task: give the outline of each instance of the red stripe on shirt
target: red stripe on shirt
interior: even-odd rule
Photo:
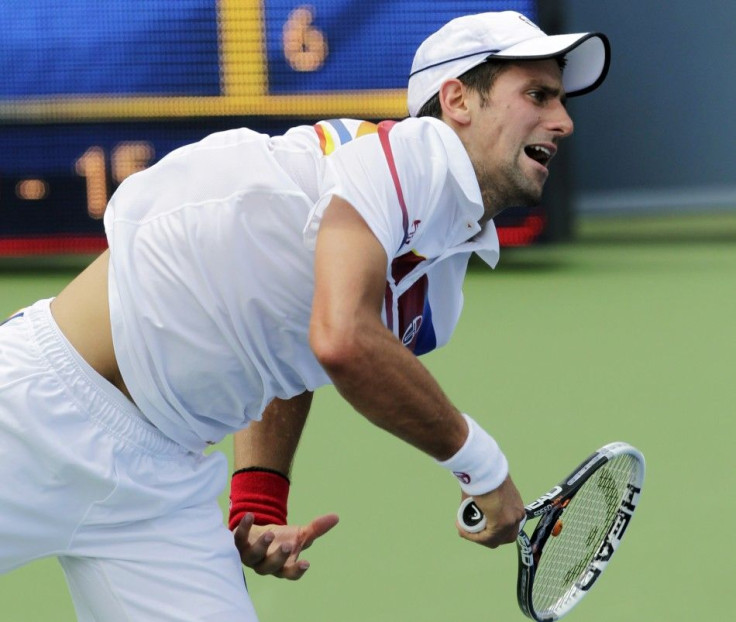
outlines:
[[[314,128],[318,136],[320,144],[320,148],[323,154],[327,153],[326,152],[326,139],[323,128],[318,124],[314,124]]]
[[[378,124],[378,134],[396,191],[398,199],[402,212],[402,218],[404,234],[404,238],[402,241],[402,245],[408,242],[408,234],[409,220],[408,213],[401,186],[396,165],[389,138],[389,132],[396,123],[396,121],[383,121]]]

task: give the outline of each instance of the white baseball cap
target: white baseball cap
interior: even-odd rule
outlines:
[[[422,106],[437,93],[446,80],[458,77],[467,71],[489,59],[538,60],[562,56],[567,59],[563,74],[563,86],[568,96],[582,95],[596,89],[605,79],[610,63],[610,45],[606,36],[601,33],[580,33],[549,36],[525,16],[512,10],[463,16],[452,20],[426,39],[419,47],[414,57],[408,84],[408,108],[411,116],[416,116]]]

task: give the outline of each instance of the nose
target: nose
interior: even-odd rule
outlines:
[[[550,117],[550,122],[551,128],[561,139],[569,136],[574,132],[574,124],[563,102],[559,100],[553,110]]]

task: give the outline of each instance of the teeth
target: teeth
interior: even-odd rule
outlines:
[[[548,158],[552,157],[551,156],[551,151],[544,147],[535,145],[531,147],[531,148],[536,151],[543,154]]]

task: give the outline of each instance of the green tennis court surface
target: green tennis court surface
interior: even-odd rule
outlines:
[[[495,273],[475,268],[467,279],[465,312],[452,344],[425,359],[455,403],[478,419],[496,436],[510,460],[513,476],[525,499],[532,499],[552,485],[590,451],[611,440],[626,440],[643,450],[649,467],[641,504],[617,556],[593,592],[567,619],[576,620],[647,622],[728,619],[725,595],[731,589],[733,570],[727,554],[732,537],[718,518],[736,513],[733,457],[736,350],[736,212],[718,215],[584,220],[575,244],[505,251]],[[247,575],[252,595],[262,621],[449,622],[464,619],[510,622],[524,619],[515,603],[516,551],[510,546],[492,552],[459,540],[452,523],[460,493],[454,480],[425,457],[375,429],[349,409],[330,388],[319,392],[295,465],[289,519],[300,523],[319,513],[335,511],[342,517],[337,528],[303,556],[313,563],[305,578],[296,583]],[[0,619],[4,622],[72,622],[75,618],[58,563],[47,559],[0,578]],[[0,314],[7,314],[36,298],[56,294],[72,273],[36,262],[29,270],[7,262],[0,264]]]

